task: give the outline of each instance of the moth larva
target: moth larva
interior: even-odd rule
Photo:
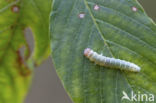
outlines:
[[[141,68],[135,64],[127,61],[113,58],[103,56],[98,54],[89,48],[86,48],[84,51],[84,55],[91,61],[95,62],[95,63],[100,65],[103,66],[107,67],[120,69],[123,70],[135,72],[139,72]]]

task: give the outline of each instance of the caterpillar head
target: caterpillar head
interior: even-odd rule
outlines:
[[[91,49],[90,48],[86,48],[84,51],[84,55],[87,57],[88,57],[91,51]]]

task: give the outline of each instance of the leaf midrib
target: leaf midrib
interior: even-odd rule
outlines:
[[[110,52],[111,56],[114,57],[113,53],[112,53],[111,49],[107,43],[105,37],[103,36],[101,31],[97,23],[96,22],[96,21],[93,15],[92,14],[91,10],[90,9],[86,0],[84,0],[84,3],[86,6],[93,21],[93,22],[95,25],[98,31],[104,42],[104,45],[105,43],[107,47]],[[116,72],[116,75],[118,79],[118,72]],[[117,91],[115,89],[115,94],[117,94]],[[116,84],[116,89],[118,87]],[[126,79],[128,83],[129,84],[128,80]],[[116,82],[117,84],[117,80],[116,78]],[[123,74],[122,70],[121,73]],[[130,88],[132,88],[131,85]],[[102,101],[100,102],[102,103]],[[125,78],[125,75],[124,76]],[[118,101],[118,100],[117,99],[117,101]]]
[[[94,24],[95,24],[96,27],[98,31],[104,42],[104,43],[107,47],[110,52],[110,54],[113,58],[114,57],[112,52],[107,42],[106,41],[105,37],[103,36],[101,31],[97,23],[96,22],[96,21],[93,15],[92,14],[91,10],[90,9],[86,0],[84,0],[84,3],[87,8],[92,19]]]

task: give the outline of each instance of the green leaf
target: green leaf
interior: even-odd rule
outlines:
[[[51,7],[51,0],[0,0],[0,103],[21,103],[23,100],[28,90],[32,75],[33,67],[34,69],[34,64],[38,65],[49,56],[50,52],[49,33],[48,34],[49,28],[49,15]],[[25,37],[26,36],[25,31],[26,28],[30,28],[32,30],[34,39],[34,50],[32,54],[30,52],[29,48],[30,48]],[[25,48],[25,50],[24,57],[22,52],[20,51],[24,48]]]
[[[133,90],[136,95],[143,94],[147,94],[149,98],[151,94],[156,95],[156,40],[156,26],[154,22],[147,16],[143,9],[140,5],[136,0],[55,0],[53,3],[53,9],[51,15],[50,26],[53,62],[57,72],[67,92],[75,103],[132,103],[132,101],[126,100],[120,100],[125,92],[130,98]],[[101,53],[105,56],[122,59],[136,64],[141,67],[141,72],[137,73],[123,71],[99,66],[88,60],[83,54],[84,49],[89,47],[98,53]],[[95,5],[99,6],[99,9],[96,10],[94,9]],[[135,99],[133,102],[138,103]],[[146,102],[144,97],[144,101],[140,103]],[[136,9],[133,12],[132,8]],[[80,14],[82,14],[80,19]]]

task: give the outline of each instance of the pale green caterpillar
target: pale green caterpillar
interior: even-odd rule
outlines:
[[[95,63],[100,65],[103,66],[107,67],[120,69],[122,70],[136,72],[140,72],[141,68],[135,64],[127,61],[113,58],[103,56],[98,54],[89,48],[86,48],[84,51],[84,55],[91,61],[95,62]]]

